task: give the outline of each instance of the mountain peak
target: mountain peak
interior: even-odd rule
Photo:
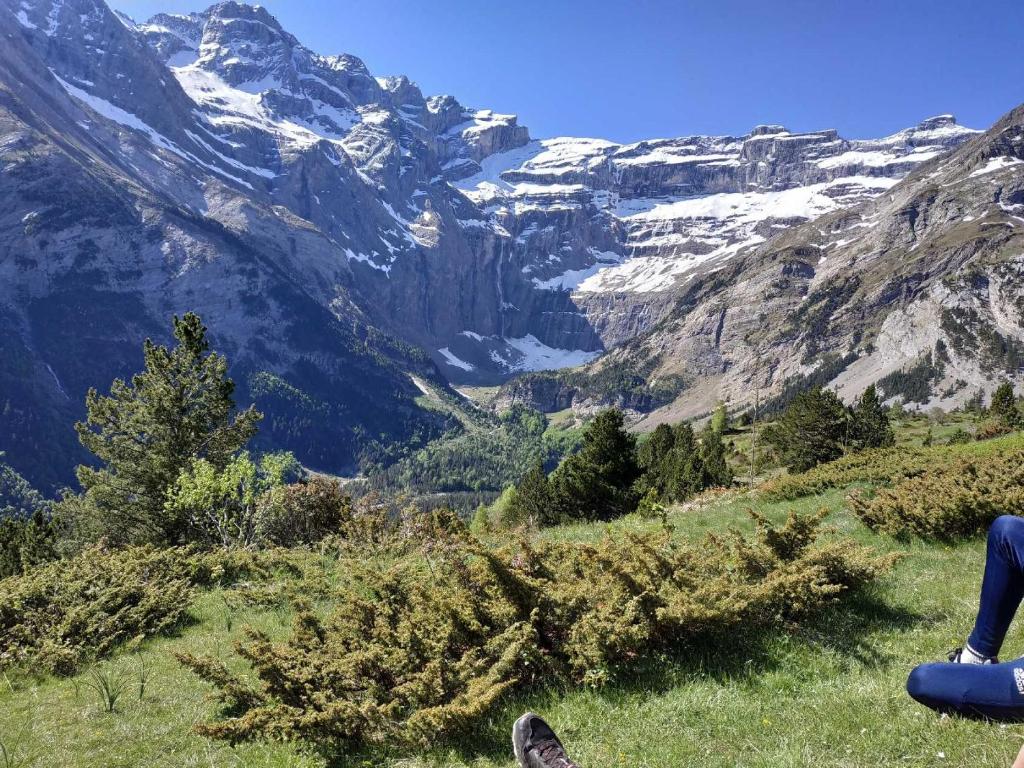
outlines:
[[[754,136],[771,135],[783,133],[788,133],[788,129],[782,125],[774,124],[762,124],[754,127],[749,136]]]
[[[952,114],[942,114],[925,119],[915,127],[919,130],[931,130],[953,126],[957,126],[956,117]]]
[[[202,15],[211,20],[216,19],[230,21],[237,20],[255,22],[262,24],[280,34],[286,34],[279,22],[267,9],[260,5],[251,5],[230,0],[226,0],[209,7]]]

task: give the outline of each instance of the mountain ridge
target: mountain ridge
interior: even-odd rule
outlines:
[[[883,195],[790,228],[734,260],[723,272],[694,283],[657,327],[577,373],[530,376],[507,384],[499,403],[527,403],[542,410],[589,409],[610,401],[644,414],[640,427],[707,412],[720,399],[739,409],[779,393],[793,380],[833,385],[847,401],[876,381],[889,401],[948,408],[962,404],[980,391],[990,392],[1003,377],[1020,383],[1023,334],[1020,277],[1024,262],[1024,241],[1019,229],[1024,220],[1024,107],[1019,107],[950,154],[928,160]],[[623,369],[639,375],[617,390],[603,382]]]
[[[353,55],[322,56],[307,49],[265,10],[229,1],[186,16],[162,14],[137,24],[94,0],[0,0],[11,20],[0,56],[0,155],[6,204],[0,215],[0,310],[15,333],[8,341],[13,361],[0,370],[16,415],[0,422],[9,456],[28,451],[40,465],[47,440],[77,458],[70,427],[86,389],[129,374],[142,337],[165,338],[169,314],[198,309],[233,362],[242,397],[281,411],[268,427],[265,444],[293,449],[313,468],[337,473],[392,456],[396,445],[418,445],[452,425],[415,404],[419,392],[409,372],[437,384],[500,383],[520,373],[608,359],[670,318],[681,297],[788,227],[883,195],[908,172],[946,154],[977,134],[945,114],[879,140],[845,140],[833,130],[794,134],[779,126],[759,126],[744,137],[685,137],[627,144],[566,138],[534,140],[514,116],[465,107],[451,96],[426,96],[406,77],[377,78]],[[67,468],[44,472],[47,488],[67,477]]]

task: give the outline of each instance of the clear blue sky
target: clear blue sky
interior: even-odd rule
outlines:
[[[962,124],[984,128],[1024,99],[1024,0],[433,0],[263,0],[263,4],[307,46],[321,53],[352,53],[362,58],[375,75],[406,74],[428,94],[451,93],[464,104],[517,114],[535,137],[558,135],[596,136],[621,141],[690,134],[742,134],[758,123],[782,123],[797,131],[833,127],[850,138],[881,136],[938,113],[953,112]],[[159,10],[186,11],[208,7],[208,0],[112,0],[112,5],[141,21]]]

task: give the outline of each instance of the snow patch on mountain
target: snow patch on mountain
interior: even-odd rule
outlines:
[[[1024,163],[1024,160],[1015,157],[1005,156],[990,158],[984,166],[972,172],[969,176],[972,178],[991,173],[1001,170],[1005,168]]]
[[[471,372],[475,370],[475,366],[462,360],[453,354],[447,346],[438,350],[448,364],[463,371]]]

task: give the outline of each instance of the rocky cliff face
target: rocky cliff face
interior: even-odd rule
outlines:
[[[742,252],[711,276],[696,277],[652,330],[617,349],[586,369],[568,374],[528,377],[507,386],[504,401],[529,402],[548,411],[571,406],[580,409],[647,396],[635,409],[650,412],[648,423],[706,413],[719,398],[742,408],[760,391],[762,402],[796,380],[833,385],[848,401],[876,381],[886,397],[920,407],[956,405],[1007,377],[1020,382],[1024,333],[1024,108],[1018,108],[952,153],[925,161],[885,194],[787,229],[760,246]]]
[[[142,24],[114,14],[99,0],[0,0],[0,310],[6,330],[0,446],[44,466],[50,443],[73,455],[70,426],[86,388],[133,371],[143,336],[164,336],[171,313],[198,309],[235,365],[243,394],[279,414],[265,430],[270,444],[296,449],[311,466],[330,471],[350,470],[361,456],[385,454],[388,443],[426,438],[445,425],[417,407],[409,370],[441,382],[500,382],[518,373],[585,364],[678,316],[678,303],[786,227],[889,193],[898,179],[974,136],[946,115],[877,141],[848,141],[829,131],[796,135],[779,126],[761,126],[743,137],[692,137],[621,145],[594,139],[532,140],[514,116],[465,107],[450,96],[426,96],[405,77],[377,78],[353,55],[321,55],[306,48],[263,9],[229,1],[192,15],[159,15]],[[673,387],[646,392],[646,372],[632,372],[627,400],[638,408],[654,407]],[[722,368],[710,351],[682,379]],[[49,486],[67,478],[67,466],[40,470]],[[573,396],[559,384],[558,402]]]
[[[537,142],[487,159],[478,173],[456,180],[456,185],[514,237],[512,258],[538,290],[567,293],[602,347],[616,346],[653,326],[669,308],[680,289],[696,277],[719,268],[743,249],[766,241],[780,230],[833,210],[853,205],[881,194],[913,168],[950,150],[974,134],[947,114],[881,140],[848,141],[831,131],[795,135],[780,126],[759,126],[745,137],[694,137],[646,142],[625,146],[602,141],[559,139]]]
[[[102,5],[72,1],[0,7],[7,14],[0,54],[0,309],[4,353],[0,366],[0,440],[13,465],[41,486],[51,488],[68,481],[71,467],[78,458],[72,425],[89,386],[107,387],[115,376],[126,377],[138,368],[143,337],[167,338],[170,315],[195,309],[212,329],[215,345],[230,356],[241,399],[256,402],[272,415],[263,428],[265,443],[293,449],[310,467],[351,472],[363,455],[382,452],[393,442],[427,438],[446,426],[435,416],[418,408],[410,371],[441,381],[428,357],[378,328],[354,300],[353,262],[339,236],[275,202],[275,167],[295,169],[280,185],[302,184],[315,174],[352,208],[393,221],[379,197],[366,190],[353,163],[330,163],[329,145],[303,132],[293,145],[265,144],[262,166],[253,166],[257,132],[249,145],[219,136],[215,124],[195,114],[196,104],[140,37]]]

